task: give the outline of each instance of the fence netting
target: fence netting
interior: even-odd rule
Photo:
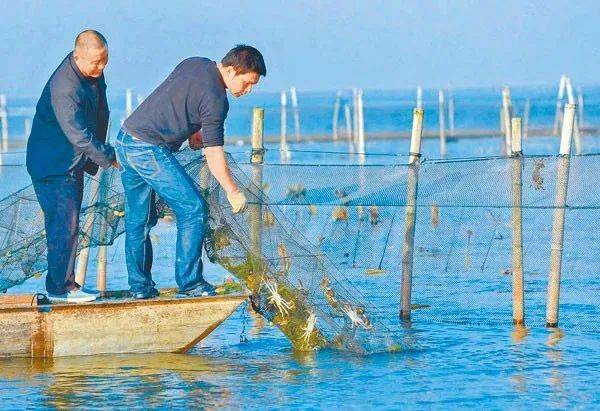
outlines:
[[[206,256],[236,276],[250,291],[253,308],[281,329],[297,349],[308,350],[329,346],[361,352],[394,351],[406,346],[399,317],[402,257],[407,208],[416,210],[412,303],[412,325],[425,321],[473,325],[503,326],[512,324],[512,243],[515,208],[522,212],[526,321],[527,326],[544,326],[544,320],[553,212],[558,208],[566,212],[560,304],[560,327],[596,331],[600,320],[598,260],[600,241],[598,227],[600,203],[594,180],[600,173],[600,155],[563,157],[543,156],[474,158],[461,160],[423,160],[417,165],[408,165],[404,156],[395,163],[357,165],[349,161],[329,164],[253,164],[228,160],[236,182],[246,190],[250,206],[244,214],[233,214],[224,194],[197,152],[186,149],[175,154],[200,189],[210,209],[205,244]],[[0,292],[46,271],[46,242],[42,215],[32,187],[27,187],[0,201]],[[118,172],[113,170],[87,180],[80,222],[80,248],[109,245],[124,231],[123,190]],[[558,175],[560,162],[570,161],[567,200],[565,206],[555,204],[557,182],[566,181],[566,175]],[[419,175],[416,202],[407,199],[409,175]],[[158,200],[158,213],[166,222],[174,219],[167,204]],[[516,170],[520,170],[522,197],[515,197]],[[172,222],[170,233],[175,238],[175,226]]]

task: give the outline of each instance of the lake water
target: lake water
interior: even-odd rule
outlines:
[[[277,329],[242,307],[187,355],[163,354],[60,358],[54,360],[0,359],[0,395],[4,408],[160,408],[320,408],[343,407],[353,409],[380,408],[401,409],[486,407],[491,409],[564,408],[599,408],[600,386],[597,375],[600,368],[600,340],[597,325],[547,330],[536,311],[543,305],[545,287],[532,290],[527,313],[534,311],[527,329],[512,328],[510,314],[496,321],[462,324],[439,321],[416,314],[411,326],[403,329],[401,336],[407,348],[400,353],[359,356],[331,350],[298,354]],[[365,91],[366,131],[408,131],[414,93],[410,91]],[[456,128],[498,128],[500,89],[455,90]],[[278,94],[259,94],[234,103],[226,126],[231,136],[248,135],[251,106],[266,106],[266,134],[275,136],[279,131]],[[335,93],[300,93],[301,133],[331,133],[331,115]],[[553,89],[527,88],[512,90],[517,113],[527,97],[531,103],[531,126],[551,126],[554,117],[555,93]],[[0,167],[0,198],[30,183],[23,165],[24,155],[21,141],[11,142],[11,153],[3,154],[4,167]],[[352,156],[317,153],[348,151],[347,143],[294,143],[293,163],[325,163],[357,161]],[[157,255],[154,274],[159,286],[172,286],[173,227],[161,222],[154,232],[154,240],[162,250]],[[501,140],[488,138],[448,142],[448,157],[496,156],[501,152]],[[408,140],[367,142],[367,152],[382,155],[368,157],[369,163],[387,163],[404,161],[388,154],[407,154]],[[592,264],[577,285],[587,290],[583,314],[598,320],[598,267]],[[109,289],[126,289],[121,238],[109,249]],[[557,154],[558,138],[536,137],[524,141],[525,154]],[[585,124],[600,124],[600,90],[586,89]],[[437,128],[437,93],[425,90],[426,127]],[[9,292],[29,292],[43,290],[43,279],[33,279]],[[227,148],[239,162],[248,160],[247,146],[235,145],[236,137]],[[600,152],[599,136],[588,136],[583,139],[584,153]],[[208,265],[205,276],[216,283],[228,274],[220,267]],[[440,156],[436,140],[425,140],[422,151],[427,158]],[[490,289],[471,297],[483,308],[489,295],[502,296],[501,290]],[[122,115],[122,97],[112,96],[113,119]],[[12,99],[25,115],[31,108],[31,99]],[[267,162],[279,162],[279,155],[274,145],[267,152]],[[10,120],[17,136],[23,119]],[[415,287],[414,302],[436,297],[420,295]],[[531,284],[545,284],[545,272]],[[95,284],[95,271],[91,266],[89,282]],[[445,295],[457,291],[450,288],[439,290]],[[241,333],[248,336],[248,342],[240,343]],[[293,133],[290,110],[288,134]],[[389,282],[397,290],[397,278]],[[595,242],[586,247],[599,249]]]

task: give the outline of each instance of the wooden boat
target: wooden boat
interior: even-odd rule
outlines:
[[[185,353],[219,326],[248,297],[244,295],[223,295],[207,297],[176,299],[172,292],[161,293],[159,298],[148,300],[134,300],[123,297],[123,293],[114,292],[93,303],[38,305],[34,295],[7,295],[0,298],[0,357],[23,357],[46,358],[66,356],[127,353],[155,353],[160,352]]]

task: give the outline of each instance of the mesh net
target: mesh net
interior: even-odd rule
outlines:
[[[600,285],[597,273],[599,200],[589,184],[600,171],[599,155],[564,157],[541,156],[476,158],[467,160],[423,161],[417,166],[408,166],[405,157],[397,157],[398,163],[355,165],[352,159],[331,164],[248,164],[229,159],[234,179],[248,192],[249,210],[242,214],[233,214],[224,194],[197,153],[186,149],[175,155],[197,184],[208,204],[210,214],[205,245],[208,257],[234,274],[252,293],[253,308],[279,327],[299,350],[331,346],[362,352],[397,350],[409,344],[398,320],[403,246],[407,211],[416,211],[413,274],[412,320],[498,326],[512,323],[512,243],[515,209],[522,214],[526,313],[528,325],[543,325],[553,216],[557,209],[566,213],[561,289],[560,322],[563,327],[596,330],[600,315],[597,297]],[[4,290],[46,270],[43,216],[30,186],[0,201],[0,290]],[[97,179],[87,179],[81,218],[81,247],[109,244],[123,232],[123,191],[118,173],[109,170]],[[566,205],[556,204],[557,185],[569,179]],[[418,175],[418,189],[414,204],[407,197],[410,175]],[[166,204],[158,200],[160,218],[173,218]],[[515,197],[514,190],[518,175],[522,175],[522,195]]]

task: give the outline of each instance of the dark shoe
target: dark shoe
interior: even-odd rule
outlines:
[[[155,288],[154,287],[144,291],[134,292],[130,292],[132,298],[139,300],[148,299],[150,299],[159,296],[159,291]]]
[[[207,282],[203,282],[197,287],[191,290],[185,291],[179,291],[175,298],[197,297],[208,296],[214,296],[217,294],[214,286]]]

